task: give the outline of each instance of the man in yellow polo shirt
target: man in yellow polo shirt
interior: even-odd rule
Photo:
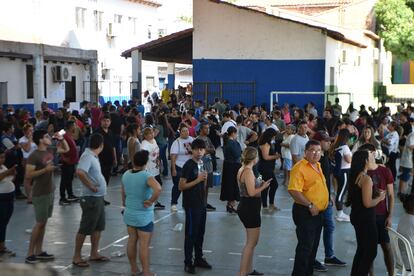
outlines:
[[[296,233],[298,241],[296,249],[294,265],[292,275],[297,276],[308,276],[313,274],[313,266],[318,248],[323,222],[323,218],[322,213],[328,206],[329,197],[324,175],[321,168],[319,161],[321,157],[321,146],[319,141],[311,140],[306,143],[304,158],[294,165],[291,172],[288,190],[295,202],[293,205],[292,212],[293,219],[296,226]]]

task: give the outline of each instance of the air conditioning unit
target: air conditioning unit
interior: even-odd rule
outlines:
[[[107,36],[110,37],[114,37],[119,36],[120,27],[119,23],[109,23],[108,25],[107,32]]]
[[[71,81],[71,70],[70,66],[66,66],[62,65],[63,66],[53,66],[52,69],[53,82],[58,82]]]

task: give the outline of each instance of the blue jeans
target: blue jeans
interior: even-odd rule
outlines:
[[[333,215],[333,209],[332,202],[329,202],[329,204],[327,208],[323,213],[323,240],[325,252],[325,258],[330,258],[334,257],[333,242],[333,234],[335,227]]]
[[[159,152],[161,161],[163,166],[163,170],[162,174],[165,176],[169,175],[168,174],[168,162],[166,154],[167,150],[168,144],[158,144],[159,148]]]
[[[171,205],[177,205],[178,201],[178,199],[180,196],[181,192],[178,188],[179,180],[181,176],[181,174],[182,168],[176,166],[176,172],[177,172],[176,176],[174,176],[172,177],[173,183],[172,192]]]

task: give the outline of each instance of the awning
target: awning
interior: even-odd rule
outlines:
[[[131,57],[131,53],[136,50],[140,51],[142,54],[142,59],[147,61],[168,62],[178,63],[185,64],[192,64],[192,55],[193,51],[192,47],[193,31],[193,27],[182,31],[171,34],[138,46],[132,48],[123,52],[121,56],[126,58]]]

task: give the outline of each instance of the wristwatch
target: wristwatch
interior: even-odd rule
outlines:
[[[313,203],[311,202],[308,206],[309,209],[312,209],[313,207]]]

